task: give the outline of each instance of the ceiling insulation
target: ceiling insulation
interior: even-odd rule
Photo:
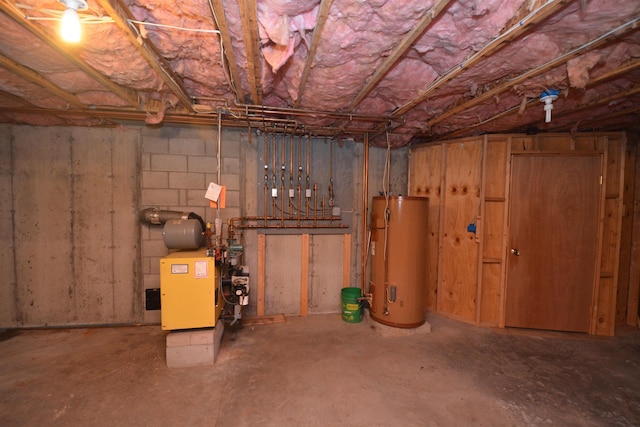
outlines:
[[[58,32],[64,4],[57,0],[0,0],[0,122],[36,125],[115,126],[124,121],[138,121],[156,126],[173,123],[215,125],[219,114],[225,126],[245,126],[361,140],[366,133],[373,144],[395,146],[485,133],[610,130],[640,131],[640,4],[639,0],[409,0],[88,0],[88,10],[79,12],[84,37],[76,46],[61,41]],[[551,122],[546,123],[541,93],[553,89],[560,93],[553,105]]]

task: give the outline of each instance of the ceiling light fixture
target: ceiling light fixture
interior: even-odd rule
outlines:
[[[80,20],[77,11],[80,10],[87,10],[88,6],[86,0],[58,0],[67,7],[62,16],[60,32],[61,31],[61,38],[67,42],[76,43],[80,42],[81,36],[81,31]]]

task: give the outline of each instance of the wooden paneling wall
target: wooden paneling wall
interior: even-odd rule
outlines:
[[[600,152],[603,159],[603,189],[600,228],[593,231],[600,234],[598,279],[594,285],[594,303],[590,333],[601,335],[613,335],[616,324],[623,324],[628,317],[629,296],[637,293],[634,287],[629,285],[629,274],[620,274],[621,258],[628,273],[631,260],[631,242],[622,239],[623,226],[631,232],[632,220],[625,220],[625,196],[628,211],[630,203],[629,186],[633,187],[636,172],[625,167],[625,161],[636,154],[626,149],[627,136],[623,133],[591,134],[489,135],[413,147],[410,153],[409,176],[409,196],[428,196],[430,200],[428,250],[425,259],[429,267],[426,300],[426,308],[448,316],[479,325],[504,327],[504,301],[506,257],[507,252],[510,163],[512,153],[535,152],[559,154],[581,152]],[[469,224],[476,224],[476,234],[466,228]]]

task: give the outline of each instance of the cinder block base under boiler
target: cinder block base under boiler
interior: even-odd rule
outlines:
[[[170,332],[166,337],[166,359],[167,367],[172,368],[189,367],[203,365],[210,365],[214,363],[217,357],[224,330],[224,324],[219,318],[215,328],[204,328],[195,330],[177,331]]]

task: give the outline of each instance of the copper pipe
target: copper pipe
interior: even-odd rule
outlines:
[[[284,226],[280,225],[269,224],[265,226],[256,224],[255,225],[242,223],[249,221],[254,221],[258,222],[263,221],[279,221],[279,218],[272,216],[265,217],[257,216],[248,216],[246,217],[236,217],[232,218],[227,221],[228,227],[229,235],[233,235],[235,229],[246,229],[250,228],[252,229],[269,228],[273,229],[284,228],[303,228],[312,229],[316,228],[320,229],[335,228],[348,228],[348,225],[344,224],[330,225],[303,225],[305,224],[297,225],[291,225],[285,224]]]
[[[369,171],[368,173],[369,161],[369,140],[368,133],[364,133],[363,166],[362,186],[363,190],[362,195],[362,250],[362,256],[361,289],[362,295],[366,295],[367,252],[368,254],[367,236],[368,220],[368,179]]]
[[[285,201],[284,190],[284,181],[283,179],[281,186],[281,191],[282,195],[281,200],[281,223],[284,227],[285,216],[284,201]]]
[[[266,183],[264,186],[263,204],[264,206],[263,215],[265,219],[264,225],[266,226],[267,224],[266,217],[267,219],[267,211],[268,191],[268,186]]]
[[[314,193],[314,204],[313,208],[314,216],[314,226],[316,225],[317,221],[317,183],[314,183],[313,191]]]
[[[297,189],[298,196],[298,200],[297,219],[298,227],[300,226],[301,216],[301,186],[302,185],[298,184]]]

